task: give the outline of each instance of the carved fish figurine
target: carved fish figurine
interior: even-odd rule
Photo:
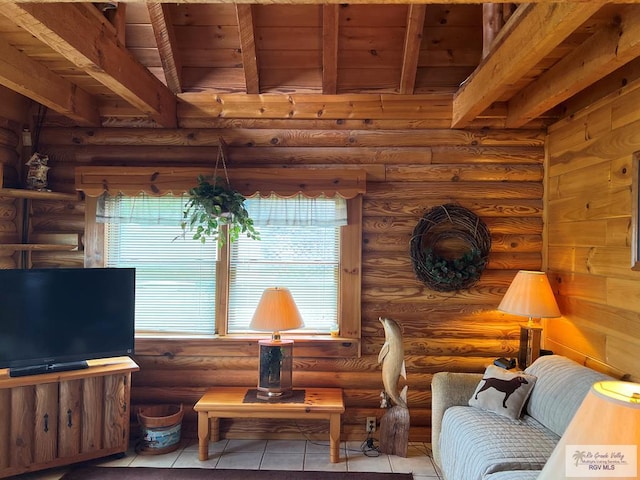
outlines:
[[[397,388],[399,377],[402,376],[406,381],[406,373],[404,357],[404,350],[402,340],[402,334],[399,326],[393,319],[381,317],[378,319],[383,324],[385,335],[385,342],[381,349],[378,358],[378,362],[382,364],[382,376],[384,388],[387,395],[394,404],[407,409],[407,384],[399,394]]]

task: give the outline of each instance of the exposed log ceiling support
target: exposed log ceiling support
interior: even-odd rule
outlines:
[[[511,127],[519,127],[585,88],[638,56],[640,44],[640,9],[627,7],[620,16],[613,19],[611,24],[601,29],[542,75],[529,87],[518,94],[509,102],[507,125]]]
[[[339,5],[323,5],[322,36],[323,34],[322,51],[323,66],[322,75],[322,93],[331,95],[337,93],[338,59],[338,55]]]
[[[400,94],[409,94],[413,93],[415,84],[423,29],[426,10],[426,5],[410,5],[408,9],[407,22],[401,71],[400,90]]]
[[[546,3],[532,4],[522,4],[504,27],[492,50],[458,91],[454,99],[452,127],[457,128],[463,127],[500,97],[513,83],[525,75],[577,28],[602,7],[601,1],[592,1],[584,4],[566,3],[550,4]]]
[[[174,94],[145,68],[135,60],[129,52],[118,43],[114,29],[107,29],[89,9],[96,9],[90,4],[71,4],[59,5],[53,4],[5,3],[0,10],[1,14],[27,31],[137,108],[151,117],[161,126],[170,127],[176,126],[176,100]]]
[[[111,22],[114,26],[118,40],[122,46],[126,44],[125,38],[126,34],[125,32],[126,28],[126,4],[120,3],[113,13],[113,17]]]
[[[174,28],[172,23],[169,5],[158,3],[149,3],[147,6],[164,73],[167,85],[173,93],[180,93],[182,90],[181,73],[182,69],[180,57],[176,49],[177,41],[176,43]]]
[[[4,3],[0,13],[0,48],[8,53],[0,60],[0,82],[69,119],[48,115],[51,124],[168,127],[183,126],[212,126],[235,120],[246,122],[271,120],[410,122],[456,128],[543,128],[590,99],[606,95],[640,77],[640,68],[627,68],[640,60],[640,5],[629,0],[549,1],[516,4],[498,0],[489,4],[445,1],[432,6],[430,0],[392,5],[385,1],[356,6],[329,1],[316,5],[260,5],[263,1],[231,3],[194,1],[192,5],[175,5],[164,0],[124,3],[103,13],[94,4],[75,2],[28,2]]]
[[[246,95],[222,94],[218,95],[194,93],[179,94],[182,116],[189,116],[189,110],[193,109],[200,116],[205,115],[213,117],[236,118],[257,118],[338,119],[423,118],[428,115],[438,115],[438,109],[442,110],[442,115],[450,113],[451,95],[442,94],[406,95],[391,94],[387,95],[369,94],[341,95],[303,94],[281,95]]]
[[[483,6],[483,58],[487,56],[491,49],[493,42],[504,24],[503,15],[503,7],[501,4],[493,3],[485,3]]]
[[[243,4],[266,5],[276,4],[280,5],[285,4],[313,4],[317,5],[330,4],[345,4],[344,0],[237,0],[216,0],[215,3],[224,4]],[[458,4],[483,3],[477,0],[407,0],[401,3],[414,4]],[[210,3],[209,0],[163,0],[163,3],[182,4],[197,4]],[[78,0],[20,0],[21,3],[68,3],[75,2]],[[398,0],[375,0],[376,4],[384,5],[388,4],[395,5],[399,4]],[[562,0],[563,3],[582,4],[590,3],[593,0]],[[352,0],[349,4],[357,5],[366,4],[372,4],[371,0]],[[526,3],[536,4],[541,3],[554,3],[554,0],[530,0]],[[511,0],[497,0],[492,3],[499,3],[510,4],[515,3]],[[127,0],[127,3],[144,3],[148,0]],[[626,3],[633,3],[633,0],[626,0]]]
[[[236,10],[241,48],[241,52],[244,70],[246,86],[246,92],[249,94],[258,94],[260,89],[255,39],[255,34],[252,7],[251,5],[237,5]]]
[[[41,64],[33,60],[5,42],[0,40],[0,84],[73,119],[81,125],[90,126],[97,126],[101,124],[96,100],[86,92],[67,80],[53,73]]]

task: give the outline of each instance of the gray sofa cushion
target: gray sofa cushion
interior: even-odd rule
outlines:
[[[529,416],[525,416],[520,420],[515,420],[473,407],[463,406],[457,406],[447,409],[443,417],[440,444],[442,463],[441,467],[446,480],[482,480],[484,476],[496,472],[512,470],[541,470],[560,438]]]
[[[473,393],[478,383],[482,378],[482,374],[451,372],[438,372],[434,374],[432,381],[432,422],[431,426],[432,436],[432,446],[433,458],[438,467],[442,466],[439,445],[440,434],[443,415],[448,408],[455,406],[468,405],[468,400]]]
[[[540,471],[532,470],[516,470],[512,471],[499,472],[495,473],[485,476],[483,480],[534,480],[538,478]]]
[[[524,371],[525,373],[536,376],[537,380],[526,407],[526,412],[531,416],[558,435],[562,435],[588,392],[593,383],[604,380],[613,380],[613,378],[585,367],[565,357],[554,355],[540,357]]]

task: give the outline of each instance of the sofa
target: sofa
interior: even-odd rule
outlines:
[[[432,381],[432,447],[434,460],[447,480],[531,480],[536,478],[592,385],[596,382],[613,378],[558,355],[547,355],[539,358],[522,372],[507,371],[491,365],[484,374],[441,372],[434,374]],[[490,396],[493,403],[480,403]],[[506,389],[507,383],[518,386]],[[507,414],[507,405],[511,409]]]

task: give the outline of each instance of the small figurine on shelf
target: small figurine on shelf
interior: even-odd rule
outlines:
[[[27,175],[26,184],[27,189],[42,191],[49,191],[47,188],[47,175],[49,168],[47,165],[49,159],[48,156],[35,152],[25,164],[29,167]]]

